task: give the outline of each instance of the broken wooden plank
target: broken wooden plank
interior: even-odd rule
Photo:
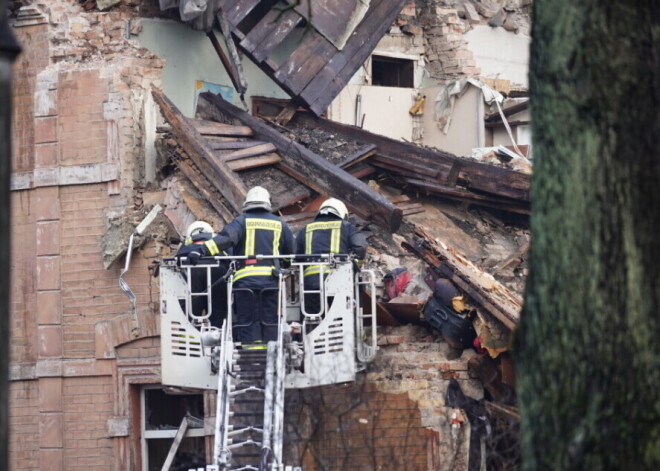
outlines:
[[[302,19],[301,16],[292,9],[284,11],[272,8],[246,36],[240,44],[244,51],[251,54],[256,61],[260,62],[269,56],[275,47],[282,42]],[[287,6],[284,2],[279,2],[277,5],[284,8]]]
[[[276,152],[263,155],[257,156],[238,159],[227,162],[228,166],[234,171],[244,171],[253,168],[276,164],[281,161],[281,157]]]
[[[404,216],[413,215],[411,214],[416,214],[426,211],[422,204],[418,203],[408,203],[406,204],[397,204],[397,207],[402,210]]]
[[[421,178],[436,178],[439,173],[439,169],[409,161],[402,160],[388,155],[377,154],[372,159],[372,165],[379,166],[383,165],[385,168],[392,169],[400,169],[408,174],[417,175]]]
[[[347,125],[316,117],[309,113],[297,113],[293,120],[307,126],[322,128],[340,135],[344,138],[377,145],[383,154],[392,159],[409,162],[437,169],[436,180],[440,183],[449,186],[457,181],[466,187],[468,191],[474,190],[512,199],[528,202],[531,179],[530,175],[504,168],[481,163],[471,159],[458,157],[450,153],[428,149],[375,134],[355,126]],[[452,169],[459,171],[456,177],[452,177]],[[461,164],[459,168],[453,166],[458,160]]]
[[[273,121],[277,124],[281,126],[286,126],[296,113],[298,106],[295,101],[291,100],[287,104],[278,114]]]
[[[376,168],[367,164],[359,164],[349,169],[348,173],[354,177],[360,179],[370,175],[376,172]]]
[[[243,149],[266,143],[264,141],[250,140],[230,140],[216,141],[214,137],[213,139],[206,138],[207,142],[210,148],[214,150],[230,150]]]
[[[503,325],[512,330],[518,322],[520,311],[522,307],[522,300],[502,284],[495,280],[493,276],[479,269],[464,257],[441,242],[434,240],[419,226],[412,224],[416,238],[403,243],[403,247],[417,255],[438,270],[440,274],[449,279],[485,310],[499,320]]]
[[[244,74],[242,62],[235,45],[233,37],[231,33],[232,29],[223,10],[219,9],[216,15],[216,19],[220,26],[221,31],[225,41],[225,45],[229,53],[233,73],[237,76],[232,78],[232,83],[233,83],[243,102],[244,95],[247,90],[248,85]]]
[[[256,138],[273,143],[282,157],[282,162],[294,172],[301,177],[304,184],[313,188],[323,194],[339,197],[352,207],[355,212],[366,220],[372,221],[393,232],[397,230],[401,223],[402,212],[385,198],[367,185],[308,149],[294,141],[283,136],[260,119],[253,117],[226,101],[221,96],[210,93],[199,95],[216,107],[218,117],[223,116],[229,119],[239,120],[253,130]]]
[[[371,144],[361,147],[347,157],[341,162],[339,164],[340,167],[346,169],[353,166],[358,163],[361,162],[375,154],[377,150],[377,146],[373,144]]]
[[[403,178],[404,182],[431,193],[445,197],[449,199],[456,200],[516,213],[528,215],[532,212],[529,203],[495,197],[485,194],[479,194],[458,188],[450,188],[443,185],[437,184],[414,178]]]
[[[241,94],[245,92],[245,88],[243,85],[244,79],[235,63],[234,63],[228,58],[217,39],[213,30],[211,30],[206,33],[212,44],[212,45],[221,61],[222,65],[229,76],[235,90],[236,90]]]
[[[261,0],[225,0],[225,1],[222,7],[226,15],[227,20],[232,27],[236,28],[241,21],[248,15]]]
[[[223,161],[228,162],[248,157],[255,157],[260,155],[274,152],[276,149],[274,145],[270,143],[265,143],[241,149],[233,152],[227,155],[223,156]]]
[[[508,266],[515,261],[516,261],[520,264],[524,256],[530,248],[530,240],[526,238],[522,245],[517,249],[515,253],[508,257],[504,260],[496,265],[492,268],[491,273],[494,274],[500,271]]]
[[[330,42],[314,29],[312,29],[305,39],[278,69],[275,73],[275,79],[281,82],[287,83],[287,87],[297,96],[303,89],[327,63],[330,58],[338,51],[335,48]]]
[[[337,52],[306,86],[299,96],[310,105],[310,109],[317,115],[322,114],[335,97],[345,86],[358,69],[366,61],[378,42],[389,29],[403,6],[405,0],[372,0],[368,11],[342,50]]]
[[[197,132],[201,135],[222,136],[252,137],[253,133],[252,130],[247,126],[238,126],[203,120],[192,120],[192,123]]]
[[[185,159],[177,161],[177,166],[204,198],[226,222],[230,222],[236,215],[221,202],[219,198],[208,190],[206,184],[196,172],[190,160]]]
[[[410,201],[410,197],[408,195],[402,194],[400,195],[399,195],[388,198],[393,204],[397,204],[406,202]]]
[[[152,93],[154,99],[159,106],[163,115],[170,125],[172,133],[176,138],[178,143],[199,168],[204,172],[211,183],[218,189],[236,212],[240,214],[247,192],[247,188],[234,172],[224,162],[217,162],[211,149],[206,145],[205,141],[190,120],[183,116],[173,103],[166,97],[162,91],[154,87]]]

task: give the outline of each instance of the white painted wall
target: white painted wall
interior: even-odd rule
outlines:
[[[473,53],[476,61],[476,66],[480,68],[482,77],[504,79],[525,87],[528,87],[528,68],[530,37],[512,32],[507,31],[502,28],[495,28],[485,25],[479,25],[464,35],[470,49]]]
[[[476,87],[468,86],[465,92],[461,97],[456,99],[451,122],[447,134],[439,127],[434,115],[435,98],[445,87],[437,87],[422,89],[420,93],[425,94],[427,98],[424,110],[424,135],[423,144],[435,147],[441,150],[461,156],[470,156],[473,148],[483,146],[484,138],[484,104],[481,90]]]
[[[138,37],[140,44],[161,58],[167,60],[163,73],[163,91],[186,116],[192,117],[195,94],[195,84],[198,80],[233,87],[231,81],[211,43],[204,33],[192,29],[181,23],[156,19],[141,19],[142,29]],[[250,104],[248,97],[255,96],[265,96],[279,98],[288,98],[288,95],[263,72],[248,59],[244,58],[243,67],[248,83],[248,89],[245,100]],[[233,103],[242,107],[239,96],[234,90]],[[221,34],[215,33],[220,43],[224,42]]]
[[[417,90],[412,88],[403,88],[348,84],[335,99],[328,109],[328,118],[345,124],[360,125],[356,120],[356,97],[360,94],[362,103],[362,112],[365,116],[363,129],[395,139],[412,141],[413,131],[413,118],[408,112],[415,102]]]

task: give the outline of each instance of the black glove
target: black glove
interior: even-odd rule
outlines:
[[[197,265],[198,262],[202,255],[199,251],[192,251],[187,254],[187,259],[190,265]]]

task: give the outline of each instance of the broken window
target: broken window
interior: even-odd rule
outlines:
[[[202,394],[167,394],[164,389],[148,387],[142,390],[141,404],[142,416],[141,432],[142,442],[142,469],[146,471],[160,471],[168,456],[172,459],[170,469],[204,468],[206,464],[204,432],[203,423],[204,414]],[[187,422],[187,426],[181,442],[176,450],[171,450],[173,441],[183,422],[188,417],[192,417]]]
[[[373,55],[372,58],[372,85],[379,86],[414,88],[414,78],[415,60],[404,59]]]

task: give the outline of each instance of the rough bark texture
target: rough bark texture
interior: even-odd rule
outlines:
[[[660,5],[659,1],[535,0],[530,72],[535,153],[535,166],[532,187],[532,250],[524,311],[517,339],[518,389],[522,414],[524,470],[592,470],[653,469],[660,463],[660,344],[656,335],[660,332],[660,160],[658,156],[660,93]]]

